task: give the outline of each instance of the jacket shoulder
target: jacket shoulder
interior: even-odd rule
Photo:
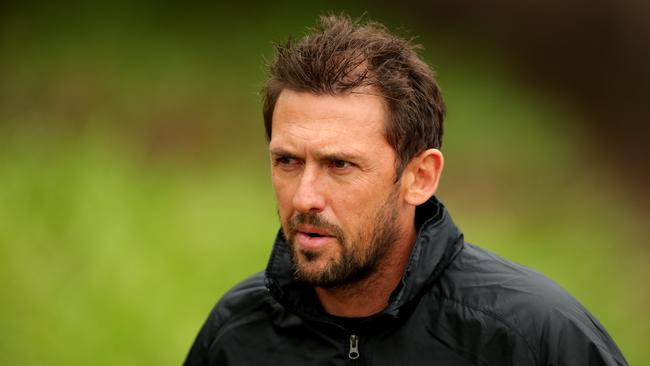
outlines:
[[[219,318],[220,322],[232,321],[239,317],[244,316],[259,309],[260,303],[263,303],[265,299],[270,298],[269,292],[265,284],[264,272],[259,272],[242,281],[225,293],[212,310],[212,314]]]
[[[489,328],[487,334],[491,331],[504,336],[509,344],[516,344],[538,364],[581,364],[626,365],[625,360],[614,342],[596,318],[572,296],[556,283],[540,273],[502,258],[484,249],[465,243],[463,249],[443,274],[434,292],[446,309],[452,313],[461,312],[468,323],[477,322]]]
[[[184,364],[189,365],[203,365],[211,363],[208,359],[212,356],[210,349],[216,345],[224,334],[237,329],[268,318],[267,310],[272,299],[265,283],[264,272],[259,272],[244,280],[225,293],[213,308],[195,340]]]

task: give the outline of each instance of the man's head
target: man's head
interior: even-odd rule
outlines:
[[[272,118],[276,102],[281,92],[286,89],[323,95],[337,95],[368,87],[383,97],[389,116],[385,128],[386,139],[398,154],[398,175],[413,156],[429,148],[440,149],[442,144],[443,122],[445,107],[439,87],[430,68],[416,53],[418,46],[392,34],[381,24],[370,22],[364,24],[353,21],[348,16],[323,16],[315,29],[298,42],[291,40],[277,47],[277,57],[270,66],[270,76],[263,91],[264,102],[263,113],[267,138],[270,139],[273,127]]]
[[[291,248],[297,278],[314,286],[331,287],[358,281],[406,256],[415,237],[414,220],[415,207],[428,199],[435,191],[442,168],[441,139],[444,108],[438,87],[429,68],[417,55],[409,43],[391,34],[378,24],[358,24],[345,17],[322,17],[320,26],[300,41],[279,48],[265,92],[264,116],[272,162],[272,176],[283,229]]]

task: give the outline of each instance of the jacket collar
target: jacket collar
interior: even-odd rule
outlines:
[[[382,314],[398,316],[401,309],[422,294],[437,278],[462,248],[463,236],[452,220],[443,204],[437,198],[433,197],[416,209],[416,225],[418,232],[409,260],[401,281],[397,288],[392,292],[388,306]],[[289,248],[281,229],[277,235],[271,255],[266,270],[266,284],[274,297],[284,306],[304,315],[315,316],[322,315],[323,311],[312,288],[295,282],[292,276]]]

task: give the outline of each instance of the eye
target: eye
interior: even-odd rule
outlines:
[[[289,164],[292,162],[292,158],[286,157],[279,157],[275,159],[276,164],[283,165]]]
[[[290,156],[278,156],[274,158],[274,165],[284,169],[291,169],[299,165],[300,164],[300,160]]]
[[[345,160],[331,160],[330,162],[330,166],[336,170],[345,170],[350,168],[354,165],[350,162]]]

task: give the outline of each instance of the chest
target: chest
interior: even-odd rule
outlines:
[[[508,365],[513,363],[509,345],[497,339],[490,340],[490,350],[483,350],[480,338],[481,334],[473,334],[462,329],[464,325],[460,323],[452,323],[434,316],[425,309],[420,309],[403,321],[390,322],[375,324],[371,327],[360,326],[355,329],[346,329],[336,325],[305,321],[294,315],[285,315],[281,319],[263,318],[255,322],[236,327],[221,335],[211,347],[211,364],[218,365],[441,365],[462,366],[492,364]],[[498,363],[486,362],[487,358],[493,358],[497,350]]]

